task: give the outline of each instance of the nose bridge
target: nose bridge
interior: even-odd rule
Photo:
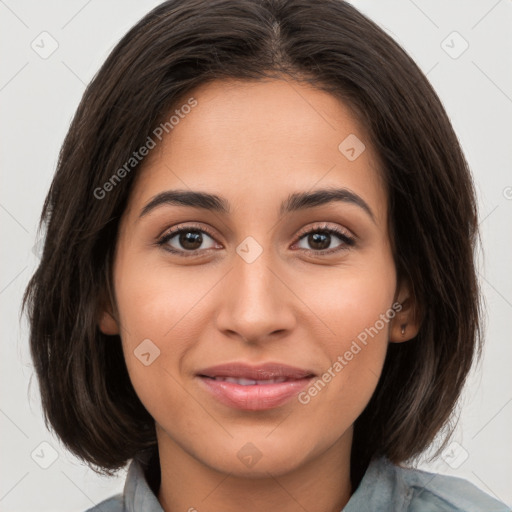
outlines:
[[[236,332],[245,339],[255,341],[274,332],[291,328],[293,321],[293,314],[290,305],[292,295],[277,276],[279,272],[276,263],[276,256],[269,247],[264,249],[253,237],[248,237],[237,247],[232,270],[227,274],[226,292],[221,302],[220,310],[217,319],[219,329],[232,331]]]
[[[240,313],[249,318],[255,318],[264,312],[269,313],[279,302],[275,295],[280,295],[275,275],[271,272],[270,268],[275,267],[275,259],[270,248],[264,249],[257,246],[255,241],[250,239],[241,243],[237,249],[237,256],[234,262],[234,267],[231,278],[232,289]]]

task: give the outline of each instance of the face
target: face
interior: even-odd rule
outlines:
[[[401,341],[391,305],[405,297],[398,287],[387,226],[387,198],[369,139],[347,107],[329,94],[295,82],[272,80],[261,82],[220,81],[199,87],[190,94],[197,102],[193,108],[184,108],[179,119],[145,159],[121,223],[114,266],[114,285],[118,316],[116,322],[106,311],[100,323],[104,333],[120,333],[131,382],[145,407],[156,421],[159,444],[192,456],[199,463],[230,474],[285,473],[307,463],[333,447],[350,446],[353,423],[366,406],[378,383],[389,341]],[[189,204],[167,193],[178,191],[218,195],[218,208],[212,209],[213,201],[200,203],[197,197]],[[296,194],[314,194],[322,190],[339,191],[327,200],[325,193],[316,201],[289,200]],[[250,465],[246,454],[258,460]]]

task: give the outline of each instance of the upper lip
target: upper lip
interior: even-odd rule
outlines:
[[[300,379],[316,375],[311,370],[294,367],[279,363],[271,362],[254,366],[243,363],[233,362],[206,368],[199,371],[196,375],[210,377],[222,377],[243,378],[255,380],[265,380],[277,378]]]

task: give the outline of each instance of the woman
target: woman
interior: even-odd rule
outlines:
[[[25,298],[31,321],[31,346],[47,421],[73,453],[107,475],[131,462],[124,492],[91,509],[106,511],[240,510],[320,511],[405,510],[508,510],[501,504],[464,480],[407,468],[406,463],[423,452],[448,422],[475,356],[481,351],[479,294],[473,256],[477,232],[477,217],[472,180],[460,146],[439,100],[421,71],[394,41],[352,6],[339,0],[313,2],[276,0],[208,1],[172,0],[149,12],[116,46],[85,93],[62,148],[58,168],[44,206],[47,235],[41,263],[29,285]]]

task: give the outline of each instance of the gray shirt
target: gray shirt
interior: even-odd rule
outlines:
[[[403,468],[393,464],[384,456],[371,461],[359,485],[341,512],[505,512],[511,512],[511,508],[489,496],[471,483],[463,479],[409,468]],[[145,468],[139,461],[132,460],[129,467],[123,493],[112,497],[91,508],[86,512],[164,512],[146,477]],[[199,504],[191,503],[190,510],[196,509],[200,512],[201,508]],[[153,473],[159,468],[153,468]]]

